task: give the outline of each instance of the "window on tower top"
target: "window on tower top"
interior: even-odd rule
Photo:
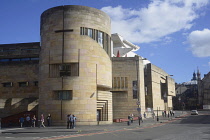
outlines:
[[[103,32],[98,31],[98,42],[103,48]]]
[[[92,38],[93,36],[93,30],[89,28],[88,27],[88,31],[87,35]]]

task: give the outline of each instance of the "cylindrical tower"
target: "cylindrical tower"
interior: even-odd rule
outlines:
[[[110,28],[111,24],[109,16],[103,12],[94,8],[82,6],[69,5],[67,6],[60,6],[49,9],[42,13],[41,18],[41,45],[39,77],[39,116],[43,113],[44,115],[51,114],[52,118],[52,125],[58,125],[65,124],[67,114],[74,114],[77,118],[77,124],[88,125],[95,125],[98,123],[112,123],[112,95],[110,91],[112,84],[112,72],[110,56],[111,58],[111,51]]]

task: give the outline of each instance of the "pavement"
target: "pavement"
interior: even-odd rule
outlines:
[[[77,128],[73,129],[67,129],[66,126],[54,126],[42,128],[36,127],[32,127],[14,128],[4,128],[0,129],[1,133],[7,134],[8,133],[48,133],[61,132],[65,132],[67,131],[71,133],[72,134],[76,134],[81,133],[85,134],[92,133],[96,133],[107,132],[116,131],[128,129],[142,129],[156,127],[175,121],[185,116],[190,115],[186,112],[180,112],[177,112],[174,117],[165,117],[159,116],[159,121],[157,121],[157,118],[144,118],[139,127],[138,120],[132,123],[128,127],[127,122],[123,122],[115,123],[107,125],[98,125],[90,126],[80,125],[75,127]]]

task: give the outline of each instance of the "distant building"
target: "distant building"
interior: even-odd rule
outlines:
[[[194,71],[191,81],[185,82],[181,84],[176,84],[176,96],[173,100],[175,108],[176,109],[197,109],[201,108],[200,104],[198,102],[198,81],[200,78],[200,73],[198,69],[197,74]]]
[[[199,105],[200,105],[204,108],[202,109],[210,109],[210,72],[206,74],[205,74],[203,78],[203,79],[198,80],[198,91],[199,99],[198,97],[199,101],[198,99],[199,103],[198,101]]]

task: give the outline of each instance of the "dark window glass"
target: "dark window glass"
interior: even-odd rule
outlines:
[[[19,87],[25,87],[29,85],[29,83],[27,82],[19,82]]]
[[[15,58],[11,59],[11,61],[20,61],[20,59],[18,58]]]
[[[29,58],[21,58],[21,61],[29,61],[31,59]]]
[[[2,83],[3,87],[12,87],[13,83],[12,85],[12,82],[5,82],[7,83]]]
[[[3,50],[3,52],[13,52],[17,50],[14,49],[7,49]]]
[[[133,81],[133,99],[137,99],[138,95],[137,94],[138,90],[137,81]]]
[[[34,86],[38,86],[38,81],[34,81]]]
[[[92,38],[93,36],[93,30],[92,29],[88,29],[88,36]]]
[[[54,91],[55,95],[55,100],[72,100],[72,91],[70,90],[60,90],[58,91]]]
[[[10,61],[10,59],[0,59],[1,62],[6,62]]]
[[[71,65],[69,64],[61,64],[59,67],[60,73],[60,77],[67,76],[71,76]]]
[[[37,57],[33,57],[35,58],[31,58],[31,60],[39,60],[39,58]]]

